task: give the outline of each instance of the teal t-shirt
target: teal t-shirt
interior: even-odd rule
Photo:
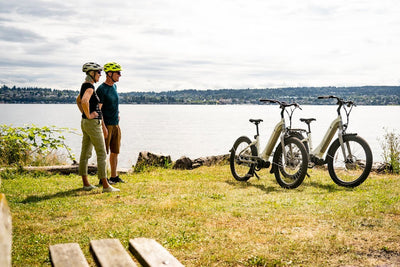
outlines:
[[[104,120],[105,125],[118,125],[119,123],[119,98],[116,85],[110,86],[104,83],[97,88],[96,92],[99,98],[102,105],[102,112]]]

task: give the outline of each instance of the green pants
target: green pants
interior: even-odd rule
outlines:
[[[88,175],[88,161],[92,154],[93,147],[95,148],[97,159],[97,173],[99,179],[107,178],[106,167],[106,151],[104,138],[101,121],[94,119],[81,119],[81,127],[83,135],[81,152],[80,156],[79,171],[79,175]]]

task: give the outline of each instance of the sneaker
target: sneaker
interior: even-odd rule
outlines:
[[[115,184],[115,182],[111,181],[112,180],[107,178],[107,180],[110,185]],[[99,186],[102,186],[102,183],[100,179],[99,182]]]
[[[111,186],[107,187],[109,188],[103,188],[103,193],[110,192],[119,192],[120,190]]]
[[[113,178],[110,178],[110,182],[111,181],[114,183],[125,183],[125,181],[124,181],[118,176],[117,176]]]
[[[92,185],[88,185],[90,186],[83,186],[83,190],[87,191],[91,191],[91,190],[96,188],[96,186]]]

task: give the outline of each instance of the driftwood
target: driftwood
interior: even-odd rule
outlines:
[[[78,173],[78,169],[79,165],[57,165],[55,166],[31,166],[23,167],[24,170],[29,171],[49,172],[54,173],[65,174]],[[95,165],[88,165],[88,172],[89,174],[93,174],[97,173],[97,166]]]
[[[73,174],[78,174],[78,165],[56,165],[54,166],[27,166],[23,167],[24,172],[25,171],[32,172],[38,171],[36,172],[46,172],[62,174],[66,175]],[[97,172],[97,166],[95,165],[88,165],[88,173],[94,176]],[[125,174],[131,172],[131,168],[119,168],[118,171],[121,174]],[[13,169],[12,167],[8,168],[8,167],[4,168],[0,168],[0,172],[6,169]]]

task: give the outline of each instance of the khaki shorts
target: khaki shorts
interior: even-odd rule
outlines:
[[[118,154],[121,152],[120,151],[121,131],[119,125],[107,125],[108,135],[105,141],[107,153],[108,154],[110,150],[111,152],[112,153]]]

